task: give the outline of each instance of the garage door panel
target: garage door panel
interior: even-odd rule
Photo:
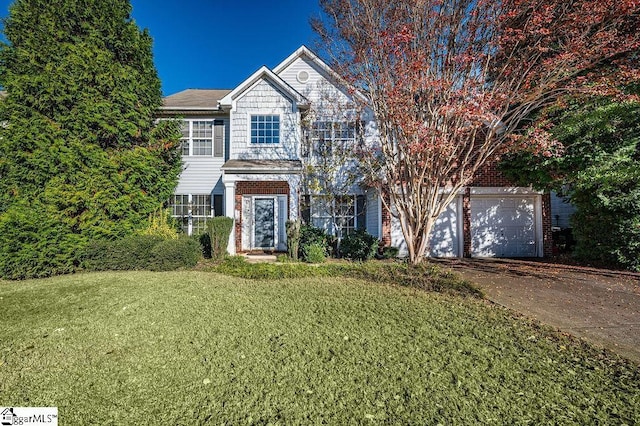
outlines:
[[[485,257],[535,257],[537,253],[536,244],[535,216],[534,211],[535,199],[531,197],[491,197],[475,198],[471,197],[471,212],[472,256]]]

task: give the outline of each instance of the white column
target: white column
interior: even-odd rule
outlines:
[[[235,181],[224,181],[225,191],[224,207],[225,211],[225,216],[229,217],[234,219],[234,225],[231,231],[228,244],[228,252],[231,256],[236,254],[235,239],[235,225],[239,218],[239,212],[236,213],[235,208]]]

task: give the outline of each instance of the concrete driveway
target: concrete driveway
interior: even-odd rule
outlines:
[[[640,364],[640,274],[556,264],[540,261],[528,261],[497,259],[453,259],[436,261],[461,273],[466,279],[475,283],[484,291],[489,300],[583,339],[597,346],[604,347]]]

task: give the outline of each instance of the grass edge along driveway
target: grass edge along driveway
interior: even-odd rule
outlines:
[[[640,423],[640,374],[636,366],[513,316],[509,311],[475,300],[344,278],[319,277],[271,281],[252,281],[207,272],[134,272],[83,274],[19,282],[0,282],[0,406],[59,406],[61,424],[129,424],[272,423],[289,424],[304,423],[539,424]]]

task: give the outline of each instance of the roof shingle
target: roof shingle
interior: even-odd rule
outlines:
[[[186,109],[190,108],[201,109],[214,109],[218,108],[218,101],[232,91],[225,89],[188,89],[163,98],[163,109],[170,109],[174,108],[179,109]]]

